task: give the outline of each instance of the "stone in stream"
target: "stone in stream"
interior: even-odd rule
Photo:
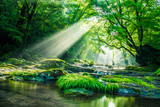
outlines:
[[[78,96],[92,96],[93,94],[93,92],[88,90],[84,88],[74,88],[70,89],[67,89],[63,91],[65,95]]]

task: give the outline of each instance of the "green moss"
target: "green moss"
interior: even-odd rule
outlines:
[[[122,78],[122,75],[111,75],[114,77]]]
[[[160,68],[158,68],[155,72],[155,73],[158,77],[160,74]]]
[[[153,77],[145,76],[144,80],[152,82],[153,80],[154,82],[154,78]]]
[[[115,83],[120,83],[127,82],[125,83],[129,82],[133,82],[129,79],[127,78],[120,78],[114,77],[116,78],[103,78],[102,80],[106,82]]]
[[[89,96],[93,95],[93,92],[87,90],[83,88],[71,88],[73,89],[68,89],[64,90],[64,94],[67,95],[80,96]]]
[[[10,64],[16,65],[17,66],[28,65],[35,64],[33,62],[27,61],[23,59],[10,58],[6,60],[5,59],[5,63]]]
[[[68,72],[60,68],[51,68],[53,69],[46,70],[40,73],[43,74],[41,73],[49,75],[56,78],[60,76],[68,74]]]
[[[133,70],[138,67],[136,66],[128,66],[124,69],[129,70]]]
[[[82,76],[83,75],[89,75],[89,73],[87,72],[83,72]]]
[[[132,82],[140,85],[152,88],[156,88],[153,84],[149,84],[149,83],[143,81],[143,80],[135,78],[134,79],[133,77],[129,79],[133,81]]]
[[[103,81],[113,83],[133,83],[143,86],[152,88],[156,88],[153,84],[149,84],[149,83],[143,81],[143,80],[131,77],[127,78],[118,77],[110,76],[103,76],[102,79]]]
[[[149,71],[147,72],[151,71],[152,71],[152,70],[146,67],[138,67],[133,70],[138,71]]]
[[[146,66],[146,67],[133,66],[128,66],[124,69],[129,70],[142,71],[148,71],[148,72],[153,70],[151,68]]]
[[[82,76],[84,75],[76,74],[69,74],[62,76],[58,79],[57,84],[60,89],[64,89],[77,88],[84,88],[88,90],[97,91],[105,91],[105,86],[104,84],[99,82],[98,79],[96,79],[88,75]]]
[[[65,60],[59,59],[45,59],[41,61],[39,65],[38,63],[36,67],[38,68],[45,69],[58,68],[66,68],[64,69],[68,68],[69,64],[64,61]]]
[[[10,75],[11,77],[16,76],[24,76],[37,77],[38,76],[38,72],[42,72],[39,70],[22,70],[24,71],[20,70],[17,70],[10,72]]]
[[[79,59],[73,59],[69,62],[77,64],[79,63],[84,65],[82,66],[91,66],[95,64],[96,63],[92,60],[84,59],[85,60]]]
[[[1,63],[0,64],[0,68],[6,69],[11,68],[11,69],[16,68],[18,67],[12,64],[10,64],[3,62]]]

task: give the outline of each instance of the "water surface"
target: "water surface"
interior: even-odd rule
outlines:
[[[8,81],[0,81],[0,107],[160,107],[160,99],[148,99],[136,97],[113,96],[111,96],[103,94],[95,95],[92,97],[71,97],[63,96],[63,94],[55,87],[55,83],[48,83],[28,82]]]

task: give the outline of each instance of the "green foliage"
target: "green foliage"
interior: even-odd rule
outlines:
[[[124,69],[129,70],[133,70],[138,67],[136,66],[128,66]]]
[[[24,71],[20,70],[16,70],[11,72],[10,71],[10,75],[11,77],[16,76],[23,76],[36,77],[38,76],[38,72],[42,72],[38,70],[22,70]]]
[[[10,64],[3,62],[1,63],[0,64],[0,68],[16,68],[18,67],[12,64]]]
[[[160,68],[158,68],[155,72],[155,73],[158,77],[160,74]]]
[[[127,78],[125,78],[118,76],[103,76],[102,80],[106,82],[115,83],[133,83],[147,87],[153,88],[157,88],[152,84],[150,84],[148,83],[143,81],[143,80],[136,78],[131,77]]]
[[[154,78],[153,77],[145,76],[144,80],[152,82],[153,80],[154,82]]]
[[[122,48],[136,58],[136,60],[139,64],[144,65],[152,63],[158,63],[158,60],[156,60],[160,55],[160,54],[156,54],[156,52],[158,53],[160,49],[159,47],[160,43],[159,41],[160,37],[158,32],[160,28],[159,25],[159,18],[160,8],[156,2],[156,0],[144,0],[143,2],[139,0],[109,0],[92,0],[94,1],[94,5],[98,15],[99,16],[94,28],[90,31],[93,38],[93,43],[97,46],[94,46],[100,49],[101,46],[107,45],[108,47],[120,49]],[[148,45],[153,48],[154,48],[158,49],[153,53],[150,52],[152,49],[148,48],[149,52],[146,53],[145,53],[143,48],[141,48],[146,46],[144,45]],[[151,58],[152,54],[155,58]],[[145,58],[148,58],[147,61]]]
[[[89,75],[89,73],[87,72],[83,72],[82,76],[83,75]]]
[[[33,62],[24,60],[25,59],[18,59],[14,58],[10,58],[4,61],[4,62],[8,64],[12,64],[18,66],[24,65],[28,65],[35,64]]]
[[[106,84],[105,89],[106,92],[113,93],[118,91],[119,89],[119,85],[115,83],[111,84]]]
[[[67,95],[81,96],[89,96],[93,95],[93,92],[89,91],[84,88],[71,88],[73,89],[68,89],[64,90],[64,94]]]
[[[148,72],[153,70],[149,67],[147,66],[142,67],[136,66],[128,66],[124,69],[129,70],[142,71],[148,71]]]
[[[64,89],[77,88],[84,88],[88,90],[96,91],[100,92],[98,91],[105,91],[105,85],[99,82],[98,79],[92,78],[91,76],[87,75],[84,76],[79,74],[68,74],[63,76],[62,76],[57,80],[57,84],[60,89]]]
[[[82,66],[91,66],[95,64],[96,63],[92,60],[84,59],[85,60],[79,59],[73,59],[74,64],[75,63],[79,63],[84,65]]]
[[[122,75],[112,75],[113,77],[122,78]]]
[[[120,83],[127,82],[125,83],[129,82],[133,82],[129,79],[127,78],[120,78],[116,77],[114,78],[103,78],[102,80],[106,82],[115,83]]]
[[[152,84],[148,84],[148,83],[143,81],[143,80],[135,78],[129,78],[132,82],[138,84],[148,87],[153,88],[157,88]]]

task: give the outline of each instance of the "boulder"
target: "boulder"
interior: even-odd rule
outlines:
[[[40,76],[45,78],[52,77],[56,78],[63,75],[68,74],[68,72],[62,69],[58,68],[53,68],[42,72],[39,74]]]
[[[77,96],[92,96],[93,94],[93,92],[85,89],[86,88],[74,88],[70,89],[64,90],[64,94],[66,95]]]

